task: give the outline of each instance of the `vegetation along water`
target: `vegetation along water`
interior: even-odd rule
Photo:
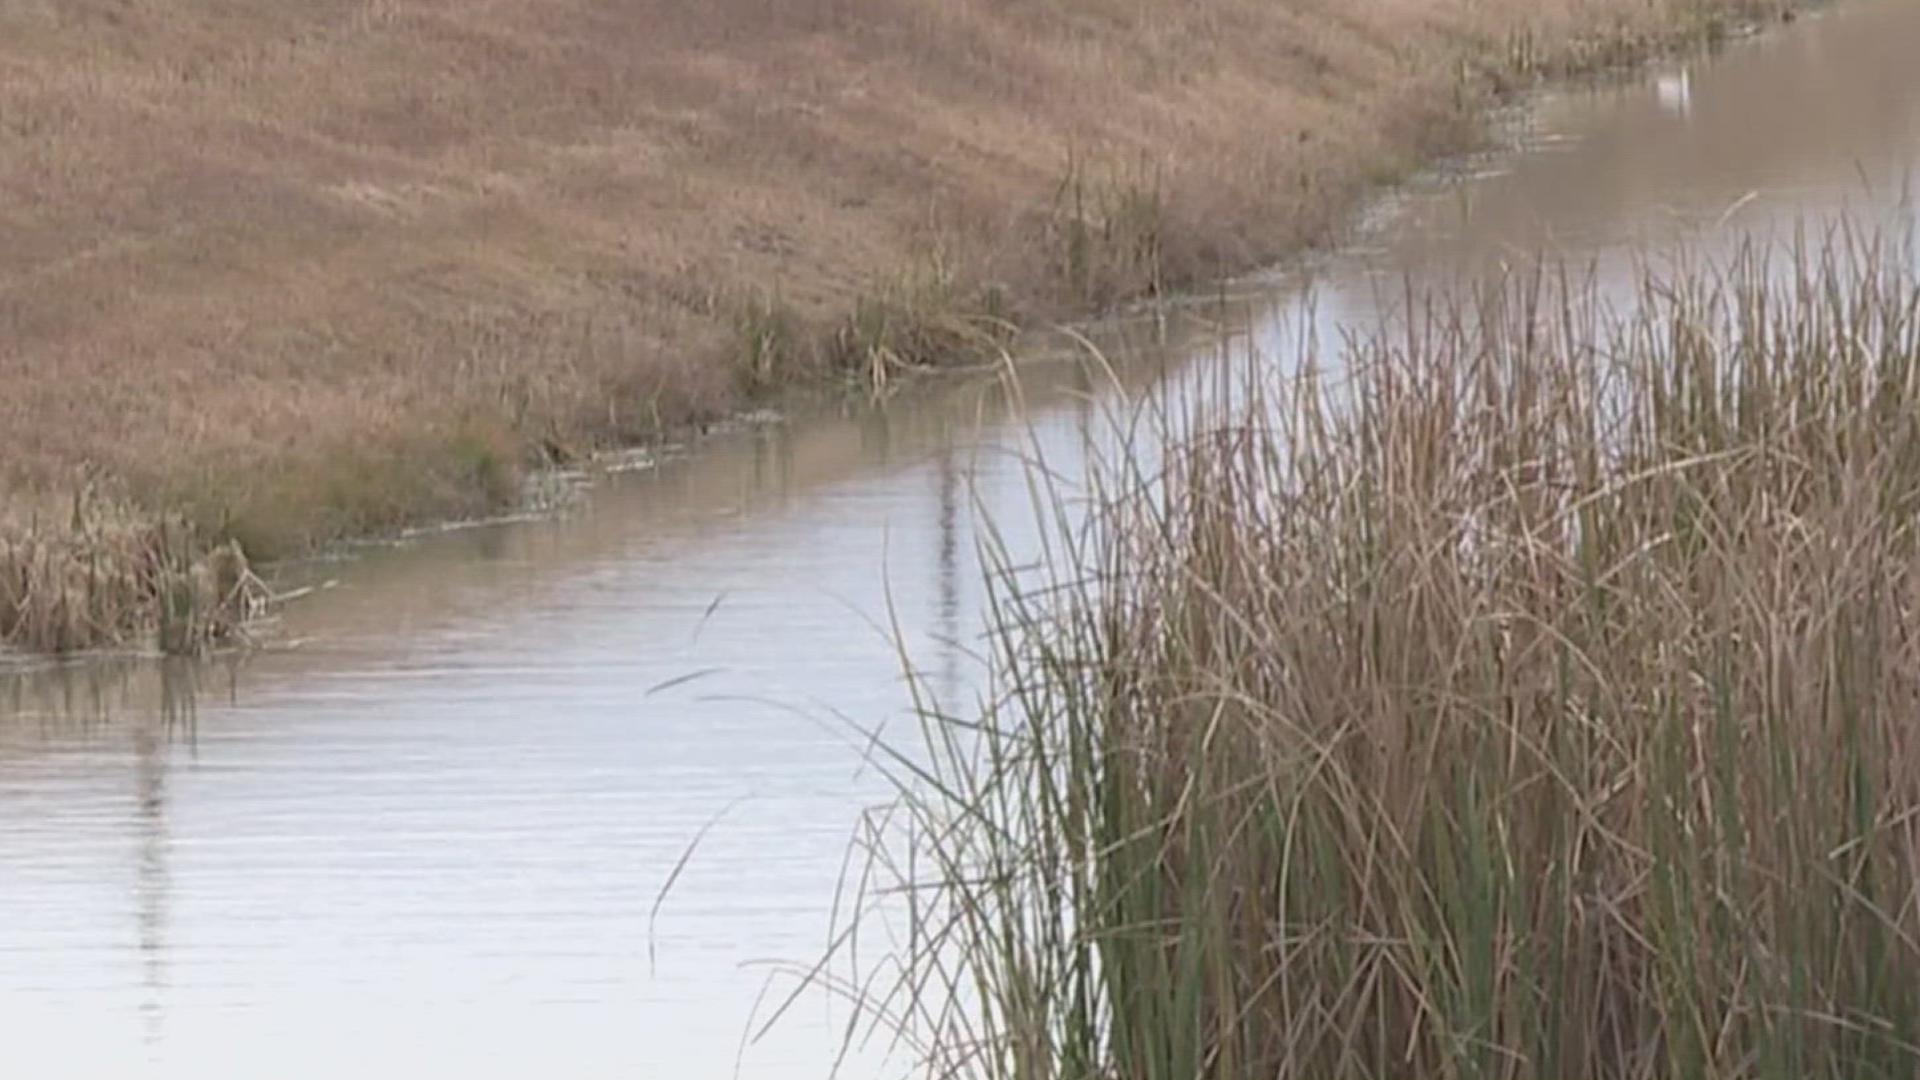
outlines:
[[[427,521],[485,515],[513,505],[528,470],[688,430],[795,383],[851,380],[879,391],[904,372],[997,351],[1012,328],[1231,273],[1335,236],[1361,194],[1473,139],[1486,105],[1538,76],[1615,64],[1667,45],[1697,45],[1792,9],[1785,0],[1148,0],[1009,5],[989,0],[451,3],[428,0],[260,4],[0,4],[0,185],[8,194],[0,283],[0,641],[46,651],[152,641],[176,595],[198,594],[191,631],[162,635],[179,648],[225,635],[250,591],[181,585],[179,569],[217,552],[267,560]]]
[[[1051,479],[1061,536],[1039,568],[994,545],[993,685],[985,715],[926,710],[927,747],[893,757],[908,827],[883,830],[864,881],[911,895],[896,981],[854,982],[954,1075],[996,1078],[1893,1078],[1920,1067],[1920,541],[1920,296],[1906,248],[1844,231],[1784,251],[1747,247],[1721,262],[1640,274],[1624,309],[1607,302],[1593,281],[1546,268],[1413,308],[1404,326],[1298,368],[1258,365],[1223,392],[1121,414],[1130,450],[1098,457],[1083,486]]]

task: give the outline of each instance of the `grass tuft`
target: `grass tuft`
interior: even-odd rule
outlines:
[[[158,519],[83,488],[59,513],[34,511],[0,520],[0,646],[54,654],[113,646],[147,645],[169,654],[195,654],[240,637],[244,622],[261,612],[268,592],[251,570],[238,542],[208,544],[183,520]]]

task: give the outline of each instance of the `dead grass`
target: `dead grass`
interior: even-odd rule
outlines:
[[[1826,246],[1743,252],[1714,266],[1644,274],[1627,306],[1573,273],[1546,268],[1413,306],[1403,322],[1296,371],[1255,363],[1186,398],[1118,408],[1082,483],[1033,465],[1035,497],[1055,539],[1039,563],[988,538],[991,676],[977,714],[919,699],[927,743],[875,754],[899,777],[901,802],[874,815],[847,878],[856,918],[817,975],[929,1056],[927,1075],[980,1078],[1794,1080],[1914,1077],[1920,1064],[1920,776],[1912,716],[1920,691],[1920,288],[1896,246],[1842,231]]]
[[[244,623],[265,603],[266,593],[237,542],[209,543],[188,523],[129,508],[86,491],[64,505],[13,506],[0,522],[0,643],[36,651],[63,652],[111,643],[138,642],[170,654],[194,653],[238,637]]]
[[[180,512],[208,538],[240,537],[262,558],[513,497],[512,473],[538,455],[633,441],[732,409],[762,387],[836,373],[882,378],[959,345],[996,340],[1001,327],[1241,268],[1330,235],[1363,189],[1471,136],[1484,97],[1513,79],[1634,54],[1780,0],[1100,0],[1016,6],[993,0],[502,0],[267,0],[241,8],[206,0],[151,6],[100,0],[0,0],[0,492],[59,493],[85,468],[146,513]]]

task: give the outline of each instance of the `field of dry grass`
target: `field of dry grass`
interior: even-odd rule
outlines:
[[[500,504],[527,462],[640,439],[726,412],[760,389],[838,370],[873,377],[994,336],[1002,323],[1084,310],[1127,294],[1241,268],[1328,235],[1364,189],[1471,137],[1479,105],[1512,77],[1619,58],[1786,0],[722,0],[176,0],[0,0],[0,498],[0,533],[26,502],[94,485],[145,514],[182,513],[209,542],[233,537],[260,556]]]

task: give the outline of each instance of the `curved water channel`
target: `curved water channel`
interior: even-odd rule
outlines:
[[[286,611],[279,648],[238,661],[192,666],[97,662],[0,681],[0,1036],[9,1075],[205,1077],[392,1075],[822,1078],[834,1064],[847,1010],[810,997],[759,1039],[747,1034],[768,979],[820,954],[855,818],[888,789],[858,751],[854,730],[901,721],[906,700],[890,624],[935,691],[964,701],[979,620],[974,504],[1014,529],[1032,516],[1019,451],[1031,435],[1064,468],[1115,388],[1075,363],[1038,361],[1026,367],[1021,409],[991,380],[945,381],[889,403],[748,428],[599,485],[582,507],[558,517],[447,533],[302,572],[339,581]],[[1121,322],[1102,331],[1133,390],[1288,351],[1302,327],[1368,326],[1405,271],[1433,280],[1470,277],[1541,251],[1603,265],[1689,237],[1703,244],[1854,211],[1880,220],[1908,215],[1907,178],[1920,154],[1920,2],[1858,0],[1698,61],[1540,100],[1515,120],[1515,149],[1413,187],[1382,208],[1363,245],[1312,268],[1273,275],[1169,318]],[[910,1064],[870,1046],[849,1056],[842,1075],[899,1075]]]

